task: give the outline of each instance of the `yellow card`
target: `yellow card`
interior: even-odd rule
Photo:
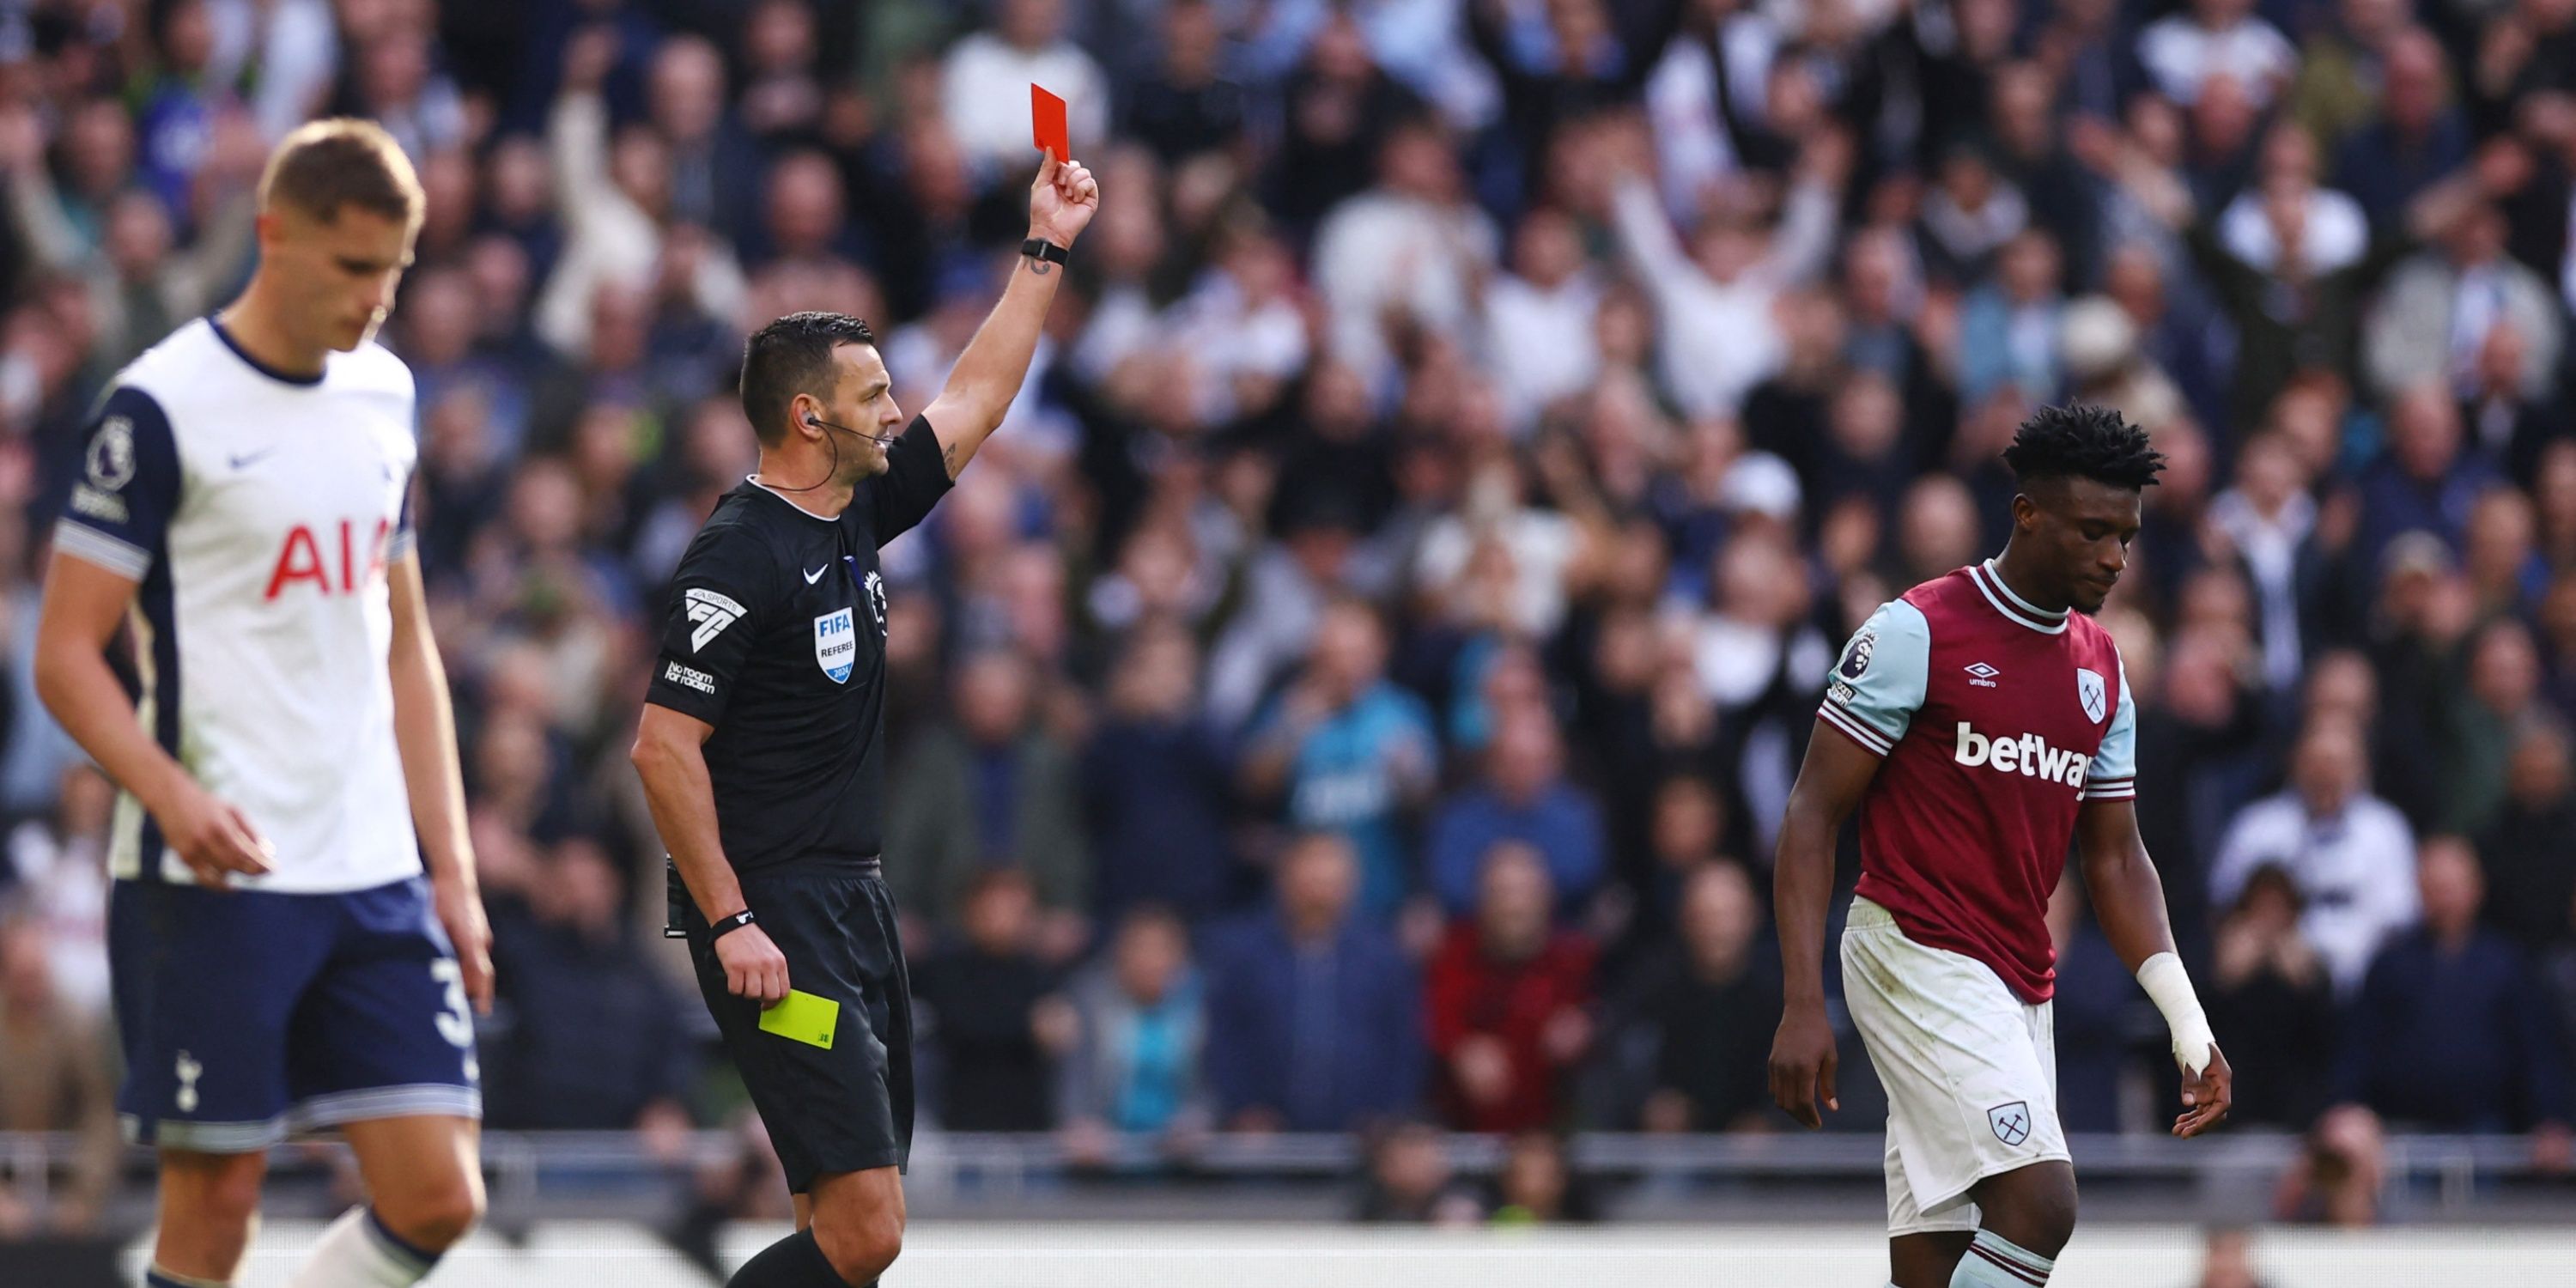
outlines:
[[[833,1046],[840,1006],[837,1001],[791,988],[779,1003],[762,1011],[759,1026],[760,1030],[828,1050]]]

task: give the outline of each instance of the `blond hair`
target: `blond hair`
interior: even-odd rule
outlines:
[[[258,207],[264,212],[282,202],[324,223],[334,222],[343,206],[351,205],[416,228],[425,212],[423,191],[412,164],[392,135],[374,121],[342,117],[312,121],[294,130],[279,143],[265,167],[258,187]]]

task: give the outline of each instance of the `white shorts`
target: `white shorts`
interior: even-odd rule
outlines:
[[[1907,939],[1885,907],[1855,896],[1841,945],[1846,1002],[1889,1100],[1886,1171],[1890,1234],[1974,1230],[1980,1217],[1967,1192],[1979,1180],[2042,1161],[2069,1159],[2057,1111],[2052,1004],[2026,1005],[1984,962]]]

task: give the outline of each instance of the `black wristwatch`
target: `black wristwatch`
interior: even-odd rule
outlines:
[[[756,919],[752,911],[747,908],[728,916],[716,919],[710,924],[709,945],[733,931],[754,923]]]
[[[1019,253],[1025,257],[1032,257],[1044,262],[1060,265],[1069,264],[1069,249],[1041,238],[1032,238],[1023,242]]]

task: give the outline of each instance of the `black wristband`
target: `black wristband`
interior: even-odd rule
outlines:
[[[1020,250],[1021,255],[1060,265],[1069,264],[1069,249],[1041,238],[1032,238],[1025,241]]]
[[[756,919],[752,911],[747,908],[727,916],[711,921],[709,940],[710,945],[732,931],[754,924]]]

